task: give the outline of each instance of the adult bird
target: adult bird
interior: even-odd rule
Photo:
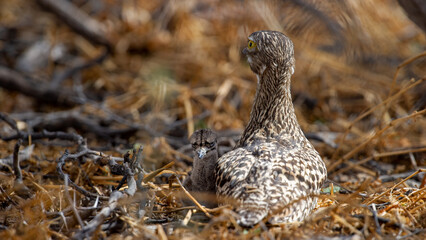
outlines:
[[[300,221],[304,220],[311,212],[316,205],[317,199],[315,195],[319,194],[320,189],[327,176],[326,166],[318,153],[304,135],[297,121],[290,93],[290,80],[295,68],[293,44],[291,40],[282,33],[275,31],[259,31],[251,34],[248,38],[248,46],[242,51],[247,57],[251,69],[256,75],[258,80],[256,92],[248,124],[233,150],[223,155],[218,161],[216,169],[216,176],[217,194],[226,203],[234,204],[235,210],[239,215],[238,223],[244,227],[251,227],[267,217],[269,222],[273,224]]]

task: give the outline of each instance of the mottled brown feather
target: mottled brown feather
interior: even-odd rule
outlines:
[[[326,178],[326,167],[318,153],[304,135],[299,125],[295,115],[290,92],[290,78],[294,71],[295,62],[294,58],[293,45],[290,39],[282,33],[273,31],[259,31],[251,34],[248,39],[255,43],[257,47],[244,49],[243,53],[247,56],[251,69],[258,76],[258,81],[256,93],[248,124],[234,149],[221,157],[218,161],[216,172],[217,195],[229,203],[237,202],[235,209],[240,216],[238,220],[239,224],[246,227],[252,226],[268,216],[273,216],[268,219],[270,223],[279,223],[301,221],[307,217],[316,205],[316,199],[313,195],[318,194],[322,185]]]

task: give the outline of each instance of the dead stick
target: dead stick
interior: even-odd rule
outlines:
[[[418,210],[423,208],[426,207],[426,202],[422,203],[424,204],[421,204],[418,206],[410,210],[413,212],[417,212]]]
[[[410,115],[400,118],[396,119],[391,122],[385,127],[377,132],[371,137],[364,142],[353,149],[353,150],[346,154],[338,160],[334,162],[327,167],[328,171],[330,172],[335,169],[338,165],[347,160],[351,157],[358,152],[373,140],[378,137],[391,127],[398,125],[398,124],[416,116],[419,115],[426,113],[426,109],[424,109],[424,110],[410,114]]]
[[[13,91],[19,92],[23,94],[34,98],[41,102],[51,103],[59,105],[72,106],[78,105],[83,103],[78,97],[71,89],[67,88],[54,89],[50,89],[48,85],[40,82],[36,82],[35,80],[16,71],[5,67],[0,65],[0,87]]]
[[[103,207],[101,211],[97,214],[93,220],[91,221],[79,231],[71,238],[76,239],[82,239],[88,237],[92,237],[91,235],[94,233],[103,222],[105,218],[109,216],[111,212],[115,210],[118,204],[118,201],[126,195],[118,191],[113,191],[110,196],[110,198],[107,206]]]
[[[19,149],[22,143],[22,139],[19,139],[15,145],[13,155],[13,166],[15,177],[16,175],[16,180],[14,181],[21,182],[22,182],[22,174],[19,161]]]
[[[74,215],[81,227],[84,227],[84,224],[70,196],[68,188],[68,178],[69,180],[67,173],[66,175],[67,177],[65,179],[65,195],[68,202],[69,203]]]
[[[355,233],[360,236],[363,236],[361,232],[358,230],[352,225],[343,218],[334,213],[331,213],[333,218],[338,222],[342,223],[343,225],[347,227],[354,233]]]
[[[360,165],[369,161],[373,159],[376,159],[384,157],[399,155],[410,153],[421,152],[426,151],[426,147],[421,147],[423,148],[413,149],[412,148],[410,149],[402,150],[398,151],[386,152],[378,154],[374,154],[374,155],[363,159],[354,163],[349,162],[346,164],[350,165],[337,171],[331,174],[330,177],[332,177],[347,171],[354,168],[355,166]]]
[[[2,120],[6,122],[10,127],[16,131],[18,136],[21,136],[21,132],[17,126],[16,122],[15,120],[11,118],[5,113],[0,112],[0,120]]]
[[[197,208],[193,206],[188,206],[184,207],[176,208],[164,210],[158,210],[152,212],[154,213],[168,213],[181,211],[186,210],[192,210]]]
[[[366,205],[368,205],[375,201],[384,195],[394,190],[396,187],[410,179],[417,174],[421,172],[426,172],[426,169],[418,169],[418,170],[406,178],[395,185],[391,188],[382,193],[378,196],[367,202]]]
[[[88,197],[93,198],[98,198],[102,200],[108,200],[108,197],[95,194],[86,190],[75,183],[70,179],[69,179],[68,175],[63,172],[62,167],[65,163],[65,161],[69,158],[77,158],[83,156],[87,154],[94,154],[97,152],[90,150],[86,149],[82,151],[75,154],[69,154],[68,150],[66,150],[64,154],[58,159],[57,167],[57,171],[61,178],[65,180],[66,177],[70,184],[71,185],[79,192]]]
[[[204,213],[207,217],[212,218],[212,215],[208,213],[208,212],[205,208],[205,207],[200,204],[189,192],[185,189],[177,176],[175,174],[175,177],[182,190],[183,190],[186,196]]]
[[[407,65],[418,59],[423,57],[426,56],[426,51],[417,55],[406,60],[397,66],[397,70],[395,72],[391,86],[389,93],[387,98],[389,98],[391,95],[394,89],[396,82],[396,80],[400,70]],[[387,110],[389,106],[389,103],[387,103],[385,107],[385,112],[384,110],[383,115]]]
[[[174,162],[171,162],[167,164],[163,167],[159,169],[155,170],[149,174],[145,176],[144,177],[143,182],[146,183],[155,177],[159,174],[164,170],[168,168],[169,168],[174,165]]]
[[[71,28],[75,31],[83,36],[90,41],[96,43],[103,45],[110,49],[112,48],[109,39],[106,38],[107,33],[106,33],[104,25],[88,15],[88,14],[78,8],[69,1],[61,0],[38,0],[37,2],[44,7],[56,15],[61,19]]]
[[[334,153],[332,157],[332,159],[336,159],[337,156],[341,148],[343,142],[346,138],[349,133],[349,132],[354,124],[361,120],[365,117],[367,116],[380,107],[389,102],[391,102],[400,96],[404,93],[418,85],[423,82],[426,78],[422,78],[409,85],[385,100],[379,104],[371,108],[359,116],[354,120],[353,120],[347,128],[344,134],[340,139],[337,145],[339,146]]]

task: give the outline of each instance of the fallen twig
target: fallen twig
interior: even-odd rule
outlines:
[[[337,144],[338,147],[335,151],[332,157],[332,159],[336,159],[340,151],[344,141],[349,133],[349,132],[354,125],[354,124],[358,122],[373,112],[380,107],[381,107],[389,102],[391,102],[399,97],[404,93],[418,85],[423,82],[426,78],[423,78],[405,87],[390,97],[381,102],[381,103],[376,105],[365,112],[359,116],[354,120],[351,122],[344,134],[339,140]],[[338,164],[337,165],[336,162],[327,167],[327,168],[329,172],[336,168]]]
[[[164,167],[157,169],[145,176],[144,177],[143,182],[146,183],[158,175],[164,170],[169,168],[174,165],[174,162],[171,162],[167,164]]]
[[[113,191],[110,196],[107,206],[103,207],[101,211],[97,214],[93,220],[91,221],[79,231],[75,233],[72,239],[76,239],[91,238],[93,233],[97,230],[104,221],[104,219],[110,215],[112,211],[114,211],[117,206],[119,200],[125,196],[127,196],[118,191]]]
[[[21,136],[21,132],[17,126],[16,121],[8,116],[7,114],[0,112],[0,119],[6,122],[10,127],[16,131],[18,136],[17,138],[20,138]]]
[[[16,177],[15,181],[20,182],[21,184],[22,180],[22,174],[19,161],[19,149],[22,143],[22,141],[20,138],[15,145],[13,155],[13,165],[14,173]]]
[[[19,139],[15,145],[13,155],[13,165],[14,173],[16,177],[14,183],[14,190],[16,194],[24,198],[29,198],[32,194],[30,190],[24,183],[22,177],[22,171],[20,167],[19,149],[22,143],[22,139]]]
[[[371,160],[374,159],[378,159],[380,158],[392,156],[405,154],[418,152],[422,152],[426,151],[426,147],[423,147],[419,148],[411,148],[403,150],[387,152],[376,154],[373,155],[358,161],[354,163],[350,162],[345,162],[349,165],[337,171],[330,174],[329,178],[331,178],[334,176],[336,176],[354,168],[356,166],[366,163]],[[380,176],[380,178],[385,178],[385,176]]]
[[[0,67],[0,87],[13,91],[16,91],[33,98],[41,102],[67,106],[73,106],[78,105],[83,103],[79,98],[72,90],[65,87],[57,89],[52,89],[46,84],[41,82],[37,82],[29,77],[24,76],[20,73],[14,70],[1,66]]]
[[[84,150],[75,154],[69,154],[68,150],[66,150],[62,156],[58,159],[57,167],[57,171],[62,179],[66,180],[65,179],[66,177],[70,184],[71,185],[78,191],[84,195],[91,198],[98,198],[102,200],[106,200],[109,198],[105,196],[101,196],[90,192],[82,188],[76,184],[70,179],[69,179],[68,175],[63,172],[62,168],[65,163],[66,160],[70,158],[78,158],[87,154],[96,154],[96,152],[86,149],[84,149]]]
[[[376,205],[373,203],[370,208],[369,208],[373,215],[374,222],[376,227],[376,232],[381,235],[381,230],[377,214]]]
[[[107,35],[103,24],[94,19],[84,12],[79,9],[71,3],[67,1],[63,0],[38,0],[37,2],[42,6],[58,16],[61,19],[70,27],[78,33],[85,37],[90,41],[103,45],[110,49],[112,48],[111,44],[109,40],[106,36]]]
[[[327,168],[329,172],[330,172],[335,169],[338,165],[346,161],[362,149],[367,145],[373,140],[380,136],[387,130],[392,127],[396,126],[403,122],[407,120],[426,113],[426,109],[423,110],[418,112],[415,112],[407,116],[396,119],[392,121],[386,126],[375,133],[375,134],[370,137],[365,141],[357,146],[352,150],[336,161],[331,164]]]
[[[90,68],[96,65],[100,64],[106,59],[110,52],[106,50],[103,52],[97,57],[86,62],[78,64],[69,69],[67,69],[62,72],[61,73],[54,76],[50,84],[50,88],[54,89],[59,87],[62,82],[66,79],[71,77],[77,73],[81,72],[82,70]]]
[[[68,175],[66,175],[65,180],[65,196],[71,208],[74,215],[81,227],[85,226],[84,225],[84,224],[70,196],[68,188]]]
[[[350,229],[353,233],[355,233],[360,236],[363,236],[363,234],[352,225],[345,219],[341,217],[334,213],[331,213],[333,218],[338,222],[339,222]]]
[[[212,216],[206,209],[206,208],[199,203],[184,187],[180,181],[178,177],[179,176],[174,175],[176,180],[181,188],[184,192],[187,197],[204,213],[207,217],[212,218]]]
[[[89,132],[93,133],[102,138],[113,138],[117,136],[126,137],[130,136],[135,134],[139,127],[133,126],[121,129],[112,129],[105,127],[100,124],[104,119],[97,116],[87,117],[82,115],[82,113],[78,110],[72,110],[70,111],[55,112],[41,115],[31,116],[25,116],[25,119],[27,119],[28,128],[31,129],[39,128],[43,129],[47,128],[51,130],[55,130],[60,131],[67,128],[71,127],[77,130],[84,132]],[[16,138],[14,135],[9,138]]]
[[[405,178],[411,175],[416,171],[414,170],[410,171],[401,173],[386,175],[382,175],[377,179],[379,179],[383,182],[390,182],[394,181],[398,179]]]
[[[84,139],[79,135],[72,133],[60,132],[62,131],[52,132],[44,130],[42,132],[38,132],[32,133],[21,132],[21,134],[14,135],[6,137],[2,137],[2,140],[7,141],[8,141],[21,138],[24,140],[22,141],[27,141],[31,137],[32,140],[45,139],[53,140],[54,139],[58,139],[71,141],[75,142],[80,145]]]
[[[405,182],[417,174],[421,172],[426,172],[426,169],[419,169],[412,174],[395,185],[379,195],[370,200],[366,203],[364,204],[368,205],[372,203],[384,195],[392,191],[398,186]]]
[[[391,87],[388,95],[387,98],[391,98],[390,97],[394,90],[396,82],[397,76],[399,75],[399,71],[407,65],[413,62],[418,59],[426,56],[426,51],[415,56],[405,60],[405,61],[398,65],[393,78]],[[384,109],[383,114],[388,110],[389,106],[389,101],[385,106],[385,111]]]

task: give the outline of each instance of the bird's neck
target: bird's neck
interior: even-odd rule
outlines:
[[[199,159],[196,155],[195,158],[191,178],[193,185],[193,190],[198,191],[205,191],[210,192],[208,191],[214,192],[216,191],[215,178],[215,169],[218,156],[217,150],[210,150],[207,154],[203,159]]]
[[[243,133],[236,147],[244,146],[255,140],[275,139],[279,141],[284,139],[297,143],[305,143],[307,141],[298,123],[293,106],[290,90],[290,78],[291,76],[290,69],[276,69],[266,68],[264,72],[258,76],[258,83],[253,106],[248,124]]]
[[[193,167],[193,173],[196,178],[205,178],[209,177],[208,175],[212,174],[216,165],[216,162],[218,158],[218,154],[217,150],[209,150],[202,160],[197,157],[199,156],[195,156],[196,159],[195,159]]]

